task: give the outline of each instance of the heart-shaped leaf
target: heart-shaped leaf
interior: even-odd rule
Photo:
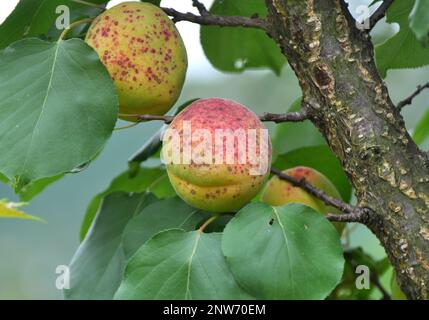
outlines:
[[[115,299],[247,299],[251,298],[237,284],[227,266],[221,251],[221,233],[202,233],[198,231],[188,232],[175,229],[159,233],[141,247],[129,262],[126,268],[123,282],[115,295]]]
[[[338,233],[330,222],[311,208],[300,204],[292,204],[280,207],[272,207],[259,203],[249,205],[242,209],[230,222],[225,228],[222,243],[222,250],[232,273],[241,287],[255,297],[262,299],[325,299],[341,280],[344,264],[343,254]]]
[[[25,39],[15,43],[0,53],[0,155],[0,171],[12,181],[18,189],[33,181],[67,172],[91,160],[101,150],[113,131],[118,111],[118,101],[112,81],[95,52],[81,40],[74,39],[52,43],[34,39]]]

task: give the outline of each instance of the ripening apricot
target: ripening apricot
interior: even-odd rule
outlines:
[[[149,3],[141,2],[126,2],[113,7],[97,17],[91,25],[86,37],[86,41],[98,54],[111,76],[118,92],[121,118],[131,121],[137,121],[135,117],[126,115],[145,114],[161,115],[166,113],[176,102],[181,92],[185,78],[187,67],[187,58],[186,49],[179,33],[174,24],[164,12],[158,7]]]
[[[163,139],[163,159],[167,166],[168,175],[173,186],[179,196],[190,205],[203,210],[214,212],[235,212],[251,201],[261,188],[269,172],[271,157],[271,145],[267,131],[257,116],[244,106],[233,101],[216,98],[197,100],[175,117]]]

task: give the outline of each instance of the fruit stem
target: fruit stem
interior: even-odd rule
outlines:
[[[72,23],[65,29],[64,30],[61,34],[58,40],[59,41],[65,40],[64,39],[69,31],[73,28],[79,25],[89,23],[93,21],[93,19],[91,18],[86,18]]]
[[[135,127],[140,123],[137,122],[129,125],[127,125],[120,127],[118,127],[114,129],[116,131],[128,129]]]
[[[79,4],[81,4],[86,5],[92,7],[104,10],[105,9],[104,6],[92,3],[93,2],[90,2],[82,0],[73,0],[71,1]]]
[[[199,233],[202,233],[208,225],[214,221],[218,218],[219,218],[220,214],[215,214],[206,221],[204,223],[198,230]]]

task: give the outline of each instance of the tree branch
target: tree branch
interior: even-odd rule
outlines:
[[[345,213],[344,215],[328,214],[327,217],[330,221],[347,222],[361,222],[365,220],[369,212],[366,208],[362,208],[351,205],[344,202],[338,199],[331,197],[321,190],[315,187],[309,183],[303,178],[301,179],[297,179],[284,173],[278,169],[272,167],[271,172],[277,176],[281,179],[291,183],[295,186],[299,187],[303,189],[312,195],[321,200],[327,205],[331,206]]]
[[[416,91],[408,97],[397,104],[397,108],[400,110],[406,106],[412,104],[414,98],[418,96],[420,93],[426,89],[429,89],[429,81],[427,84],[421,85],[418,86]]]
[[[271,122],[279,123],[286,122],[301,122],[310,119],[310,114],[308,110],[306,109],[302,109],[301,111],[297,112],[293,112],[282,114],[265,113],[260,116],[260,121]]]
[[[197,0],[192,0],[193,6],[197,8],[201,16],[209,15],[210,14],[209,12],[204,5],[204,4]]]
[[[264,20],[256,17],[232,16],[223,16],[213,15],[206,11],[202,10],[198,7],[197,7],[200,11],[201,15],[196,15],[189,12],[185,13],[179,12],[174,9],[170,8],[160,8],[168,15],[173,18],[174,22],[184,21],[188,21],[194,23],[202,25],[208,25],[225,27],[238,26],[249,28],[255,28],[263,30],[269,34],[270,32],[270,27],[268,23]],[[194,7],[198,2],[198,6],[201,4],[197,1],[196,3],[194,0]],[[201,12],[205,12],[204,14]]]
[[[388,9],[393,3],[394,0],[384,0],[383,2],[371,16],[370,19],[370,29],[368,30],[372,30],[377,23],[379,21],[385,16]]]
[[[259,115],[259,119],[264,122],[273,122],[277,123],[290,122],[301,122],[310,119],[311,116],[309,111],[307,109],[303,109],[298,112],[293,112],[281,114],[269,113],[265,113],[260,116]],[[120,114],[121,117],[128,117],[137,118],[138,122],[153,121],[162,121],[167,124],[171,123],[176,116],[160,115],[154,115],[146,114],[142,115],[136,114]]]

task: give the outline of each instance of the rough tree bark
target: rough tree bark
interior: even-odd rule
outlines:
[[[393,105],[386,88],[376,69],[373,48],[368,32],[358,30],[344,3],[340,0],[265,0],[269,13],[268,19],[273,39],[277,41],[299,80],[303,95],[303,100],[311,109],[313,122],[323,134],[332,150],[339,159],[355,190],[359,205],[371,210],[364,222],[382,243],[396,271],[401,288],[409,299],[429,299],[429,163],[427,155],[417,147],[407,132],[400,110]]]

